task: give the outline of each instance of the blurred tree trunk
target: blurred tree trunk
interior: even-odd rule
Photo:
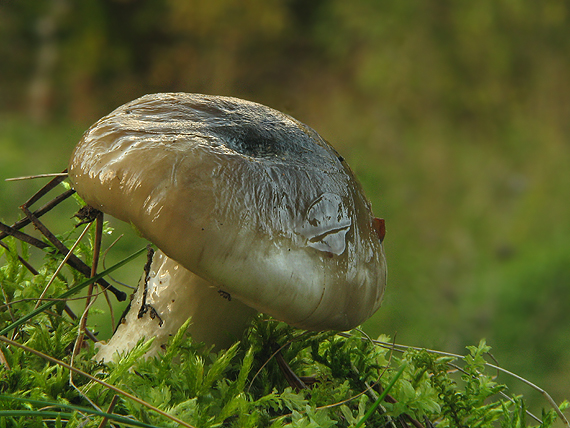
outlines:
[[[67,0],[52,0],[48,9],[45,15],[39,18],[36,24],[36,30],[38,38],[38,48],[35,69],[30,82],[29,89],[29,114],[32,120],[36,122],[45,122],[49,117],[52,94],[53,78],[53,74],[57,59],[58,49],[56,37],[58,25],[67,8]]]

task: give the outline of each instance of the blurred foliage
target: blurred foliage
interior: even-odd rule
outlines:
[[[88,125],[117,106],[143,94],[161,91],[182,91],[232,95],[263,103],[287,112],[316,129],[341,151],[362,181],[378,216],[386,218],[388,234],[385,242],[389,265],[389,287],[383,309],[365,326],[369,332],[395,334],[401,342],[456,351],[486,336],[503,364],[528,376],[557,396],[568,395],[570,348],[570,202],[568,197],[570,153],[570,3],[557,0],[529,1],[497,0],[464,1],[436,0],[401,2],[322,0],[218,0],[214,1],[140,0],[19,0],[0,3],[0,168],[3,177],[63,170],[72,147]],[[35,183],[0,183],[0,216],[12,216]]]

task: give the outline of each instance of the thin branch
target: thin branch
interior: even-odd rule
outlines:
[[[118,395],[114,395],[112,400],[106,412],[106,413],[110,414],[113,413],[114,408],[118,401],[119,397]],[[99,425],[98,428],[105,428],[109,420],[109,418],[105,416]]]
[[[269,356],[269,357],[262,365],[258,370],[253,377],[250,382],[247,390],[246,393],[250,393],[249,392],[254,382],[257,377],[266,366],[276,355],[280,353],[280,351],[288,346],[293,342],[301,338],[306,335],[310,334],[310,332],[305,332],[291,339],[281,346]]]
[[[68,176],[69,175],[65,172],[66,173],[49,173],[39,174],[27,176],[8,178],[4,180],[7,181],[17,181],[35,179],[39,178],[56,177],[64,177],[64,178]]]
[[[62,170],[62,174],[66,174],[66,175],[56,177],[49,182],[37,192],[31,198],[26,201],[24,205],[27,207],[29,207],[39,200],[42,197],[62,182],[64,181],[67,176],[67,170],[68,169]]]
[[[563,422],[566,426],[570,427],[570,423],[564,415],[560,410],[557,404],[547,392],[533,383],[510,371],[493,364],[486,363],[487,366],[495,369],[513,377],[524,383],[534,389],[540,392],[543,396],[555,410],[558,415]]]
[[[93,246],[93,257],[90,277],[96,276],[101,246],[101,244],[103,225],[103,213],[99,211],[96,217],[96,231]],[[77,347],[74,351],[73,355],[76,355],[77,350],[81,349],[83,343],[84,333],[86,326],[89,310],[92,303],[93,288],[95,284],[90,284],[88,289],[85,309],[80,321],[79,330],[77,341]]]
[[[1,222],[0,223],[0,239],[6,236],[12,236],[17,239],[28,244],[40,249],[45,249],[51,246],[38,239],[16,229]]]
[[[102,410],[84,393],[76,386],[73,380],[73,375],[74,371],[70,370],[69,375],[69,382],[71,386],[97,410],[100,411]],[[76,340],[75,340],[70,362],[70,367],[73,367],[74,358],[79,351],[83,343],[83,333],[80,331],[77,336]],[[96,300],[92,300],[88,305],[84,311],[80,320],[80,324],[82,324],[88,313],[89,309]]]
[[[13,228],[1,222],[0,223],[0,230],[8,235],[12,236],[17,239],[42,250],[48,248],[53,248],[48,244],[38,239]],[[89,277],[91,268],[80,259],[72,254],[68,260],[68,264],[73,268],[81,273],[86,277]],[[96,282],[105,289],[107,289],[115,295],[118,301],[124,301],[127,295],[114,287],[105,280],[101,278]],[[63,254],[65,256],[68,252],[65,246],[62,247],[66,250]]]
[[[26,214],[26,218],[20,220],[14,223],[11,227],[0,222],[0,240],[8,236],[14,236],[15,238],[41,249],[49,247],[45,242],[19,231],[20,229],[33,222],[34,218],[43,227],[43,231],[47,231],[49,235],[43,234],[65,257],[67,250],[44,225],[39,222],[39,218],[76,192],[72,189],[68,190],[59,195],[34,212],[30,214],[29,207],[62,182],[66,178],[67,170],[65,170],[43,187],[24,203],[21,207]],[[90,275],[91,268],[73,254],[69,259],[69,265],[87,277]],[[126,293],[118,290],[102,278],[98,283],[105,289],[107,289],[115,295],[118,301],[124,301],[127,297]],[[51,240],[48,235],[52,236]]]
[[[66,304],[64,308],[64,310],[67,314],[72,320],[76,320],[77,316],[67,304]],[[94,343],[99,342],[99,340],[89,329],[85,329],[85,333]],[[65,301],[71,300],[75,300],[73,299],[65,299]]]
[[[62,255],[66,256],[69,251],[65,245],[59,241],[55,235],[24,205],[21,208],[29,219]],[[36,247],[42,249],[49,247],[46,243],[17,230],[0,222],[0,230]],[[87,277],[89,277],[92,269],[76,256],[72,253],[69,257],[68,264],[80,272]],[[117,289],[104,280],[98,281],[98,283],[113,293],[119,301],[124,301],[127,294]]]
[[[281,371],[285,377],[290,386],[294,388],[298,392],[308,388],[304,381],[298,377],[285,360],[283,356],[279,350],[275,355],[276,361]]]
[[[105,261],[108,253],[115,245],[124,235],[125,234],[122,234],[114,240],[106,249],[103,254],[102,261],[103,270],[104,269],[106,269]],[[117,280],[110,275],[109,274],[109,279],[118,284],[132,290],[136,289],[137,288],[133,286]]]
[[[37,303],[33,309],[37,309],[45,296],[49,288],[73,252],[76,247],[81,241],[91,225],[92,224],[88,224],[84,230],[78,238],[57,268],[48,282],[45,287],[38,299]]]
[[[1,349],[0,350],[0,364],[4,366],[7,370],[11,370],[10,366],[7,361]]]
[[[75,190],[71,189],[64,192],[57,196],[53,199],[37,210],[33,212],[34,216],[37,218],[39,218],[48,212],[60,203],[68,198],[75,193]],[[32,222],[27,217],[22,219],[15,222],[12,226],[12,228],[18,230],[26,226]],[[0,235],[0,240],[11,234],[3,232]]]

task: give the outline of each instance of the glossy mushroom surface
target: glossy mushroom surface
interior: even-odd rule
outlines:
[[[168,256],[216,288],[254,309],[301,328],[313,330],[348,330],[368,319],[380,306],[386,281],[386,267],[384,253],[370,205],[353,173],[339,154],[312,129],[287,115],[262,105],[234,98],[180,93],[146,95],[122,106],[93,125],[84,135],[72,154],[68,174],[79,195],[90,205],[119,219],[129,222]]]

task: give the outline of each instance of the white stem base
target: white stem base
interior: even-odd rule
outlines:
[[[154,254],[146,285],[146,312],[140,317],[139,313],[144,302],[145,278],[142,279],[132,301],[128,313],[107,344],[98,344],[99,348],[96,359],[100,361],[110,361],[115,353],[124,353],[133,348],[142,338],[149,339],[155,337],[153,345],[147,355],[153,355],[166,344],[169,336],[174,335],[188,318],[193,318],[188,331],[195,341],[204,342],[209,345],[214,344],[216,349],[226,348],[241,338],[248,322],[257,311],[234,299],[230,300],[221,296],[217,289],[211,287],[209,283],[186,269],[160,251]]]

